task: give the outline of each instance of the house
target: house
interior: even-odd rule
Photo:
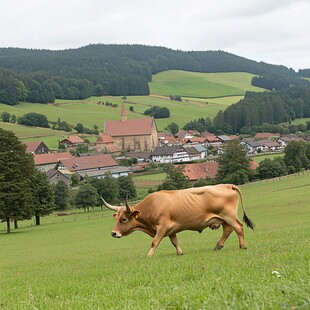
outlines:
[[[164,163],[176,163],[189,161],[189,156],[186,150],[186,149],[181,146],[174,145],[172,146],[161,146],[155,147],[155,149],[150,153],[150,157],[151,161],[155,162]]]
[[[281,136],[278,140],[277,138],[277,142],[279,142],[281,144],[282,148],[285,148],[288,143],[292,141],[299,141],[303,140],[302,138],[295,135],[285,135]]]
[[[199,154],[197,159],[203,159],[207,157],[207,152],[208,152],[206,147],[204,145],[198,144],[194,144],[192,145],[188,145],[190,146],[184,145],[184,146],[187,150],[192,149],[196,150],[194,151],[192,151],[192,153],[196,153]]]
[[[79,136],[77,135],[72,135],[74,136],[69,136],[66,138],[60,141],[60,144],[65,145],[65,146],[70,148],[71,147],[76,147],[76,146],[85,144],[84,140]]]
[[[282,151],[283,150],[282,146],[279,142],[275,141],[267,140],[263,140],[262,143],[264,147],[265,151],[270,152]]]
[[[55,169],[62,170],[68,170],[71,172],[77,173],[82,180],[86,177],[99,178],[104,178],[107,173],[110,173],[113,177],[128,176],[129,170],[127,167],[119,166],[117,162],[108,154],[98,154],[96,155],[90,155],[86,156],[74,157],[67,159],[60,160],[58,164],[55,167]]]
[[[186,164],[183,173],[186,177],[187,176],[190,181],[197,181],[198,179],[205,178],[214,178],[216,177],[219,165],[218,162],[212,161],[206,161],[208,162],[196,163]]]
[[[203,155],[202,154],[203,150],[201,151],[197,149],[194,147],[186,147],[175,145],[171,146],[160,146],[155,148],[153,152],[150,153],[150,157],[151,161],[155,162],[164,163],[179,163],[188,162],[201,159]]]
[[[122,101],[121,120],[107,120],[105,123],[104,133],[110,136],[114,139],[115,143],[119,149],[129,151],[152,151],[158,144],[157,127],[154,118],[150,117],[135,119],[127,119],[127,116],[124,104]]]
[[[43,141],[26,141],[22,143],[26,145],[26,152],[34,154],[46,154],[50,152],[49,148],[46,145]]]
[[[267,149],[266,145],[265,147],[263,141],[254,141],[256,140],[249,138],[245,138],[247,139],[243,139],[241,142],[242,145],[245,145],[248,154],[254,154],[262,152],[265,152]]]
[[[219,135],[218,137],[222,144],[229,142],[232,140],[231,137],[230,137],[226,135]]]
[[[207,145],[209,144],[206,138],[202,137],[192,137],[194,138],[189,138],[185,140],[184,139],[184,144],[187,145]]]
[[[179,141],[186,140],[192,138],[196,135],[199,134],[197,131],[187,130],[179,130],[177,134],[176,135],[176,136]]]
[[[71,177],[72,173],[68,175],[69,174],[62,173],[64,172],[59,170],[53,169],[51,169],[45,172],[46,176],[47,174],[48,180],[51,184],[55,184],[59,182],[59,181],[63,181],[64,182],[68,185],[70,185],[71,181]]]
[[[66,152],[58,153],[38,154],[35,154],[33,155],[36,168],[42,171],[47,171],[54,168],[55,166],[60,160],[72,158],[73,157],[69,151]]]
[[[115,143],[114,139],[109,135],[104,134],[100,132],[97,138],[97,142],[96,140],[95,145],[96,152],[102,152],[118,155],[122,152],[121,151],[117,145]]]
[[[215,134],[207,132],[203,132],[200,136],[206,138],[206,142],[207,141],[209,145],[216,146],[218,146],[222,144],[222,142]]]
[[[164,145],[175,145],[179,144],[178,140],[175,138],[171,132],[158,132],[158,137],[159,143],[161,146]]]
[[[201,152],[197,150],[198,149],[193,146],[190,146],[185,148],[188,154],[189,160],[189,161],[200,160],[201,158]]]

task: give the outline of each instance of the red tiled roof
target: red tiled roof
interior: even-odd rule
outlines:
[[[263,139],[273,137],[280,137],[280,134],[278,133],[272,133],[265,132],[261,133],[256,133],[255,138],[259,139]]]
[[[42,142],[43,141],[26,141],[22,143],[26,145],[26,151],[30,153],[33,153],[39,146]]]
[[[99,134],[97,138],[96,144],[103,144],[110,143],[114,143],[114,142],[113,138],[109,135],[103,134],[104,133],[99,133]]]
[[[35,165],[39,165],[55,163],[63,159],[71,158],[73,157],[69,151],[67,152],[57,153],[39,154],[34,154],[34,159]]]
[[[116,146],[118,145],[112,144],[106,144],[105,147],[107,151],[108,152],[112,153],[116,153],[122,151]]]
[[[73,157],[69,159],[65,159],[60,161],[66,166],[68,170],[73,171],[78,171],[88,169],[102,168],[107,167],[114,166],[118,166],[118,164],[110,155],[106,154],[102,154],[98,155],[94,155],[77,157]]]
[[[107,120],[105,126],[105,134],[107,134],[113,137],[116,136],[120,136],[143,135],[150,135],[152,134],[153,122],[154,122],[153,118],[147,117],[148,118],[135,119],[131,119],[123,121],[121,120]]]
[[[194,181],[199,179],[202,178],[215,178],[216,176],[219,164],[216,162],[209,161],[211,162],[196,163],[192,164],[187,164],[184,169],[184,174],[188,177],[190,181]]]
[[[206,140],[206,138],[202,137],[192,137],[194,138],[190,138],[186,139],[186,143],[204,143]]]
[[[84,140],[78,136],[76,135],[74,136],[70,136],[63,140],[62,141],[68,140],[70,142],[74,144],[79,143],[84,143]]]

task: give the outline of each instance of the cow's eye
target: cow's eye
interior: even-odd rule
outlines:
[[[122,223],[125,223],[129,220],[127,218],[123,218],[122,221]]]

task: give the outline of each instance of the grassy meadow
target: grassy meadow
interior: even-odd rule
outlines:
[[[213,98],[227,96],[240,96],[244,95],[246,91],[263,91],[264,89],[257,87],[251,85],[251,81],[254,75],[249,73],[240,72],[218,73],[209,73],[191,72],[179,70],[170,70],[168,71],[161,72],[152,76],[152,81],[149,85],[151,94],[157,94],[167,96],[195,97],[202,98]]]
[[[169,124],[173,122],[177,123],[181,129],[189,121],[199,117],[210,117],[212,120],[220,110],[224,110],[230,105],[237,102],[243,98],[246,90],[254,90],[261,91],[262,89],[251,86],[251,79],[253,75],[246,73],[197,73],[181,71],[166,71],[153,76],[153,80],[150,84],[151,96],[128,96],[125,101],[128,119],[145,117],[143,114],[145,110],[155,105],[168,108],[171,114],[170,118],[156,120],[158,130],[163,130]],[[18,117],[30,112],[35,112],[45,115],[49,121],[57,121],[58,118],[72,125],[82,123],[85,127],[92,128],[96,124],[102,131],[105,120],[111,120],[120,119],[121,111],[121,98],[108,96],[106,97],[93,97],[83,100],[56,100],[55,104],[22,103],[12,106],[0,104],[0,114],[5,111]],[[40,129],[34,133],[30,133],[30,129],[26,128],[20,132],[19,128],[10,127],[17,135],[38,136],[42,136]],[[168,98],[170,94],[178,95],[183,97],[183,102],[172,101]],[[118,108],[107,107],[101,103],[106,101],[118,104]],[[130,106],[134,108],[133,112],[128,111]],[[4,124],[0,122],[0,127],[4,128]]]
[[[249,249],[245,251],[239,249],[236,234],[232,234],[222,251],[214,252],[213,249],[222,232],[206,229],[202,234],[188,231],[179,234],[180,245],[186,255],[179,257],[166,237],[162,242],[151,259],[146,257],[151,245],[151,238],[139,231],[121,239],[113,239],[110,235],[114,222],[111,211],[101,211],[88,214],[78,213],[63,217],[50,216],[42,219],[42,226],[23,226],[9,235],[5,234],[4,223],[0,224],[0,309],[7,309],[310,309],[310,245],[309,206],[310,172],[302,175],[283,179],[246,185],[241,187],[248,215],[256,224],[255,232],[245,228],[245,239]]]
[[[267,159],[267,158],[272,160],[277,157],[283,157],[284,155],[284,153],[271,153],[269,154],[265,154],[253,156],[251,158],[252,160],[259,164],[261,162],[265,159]]]

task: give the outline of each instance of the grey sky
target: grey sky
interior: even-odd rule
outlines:
[[[222,50],[254,60],[283,65],[297,70],[301,68],[310,68],[310,0],[157,0],[153,1],[141,0],[24,0],[0,0],[0,47],[19,47],[45,49],[63,49],[80,47],[91,43],[118,44],[142,44],[184,50]]]

